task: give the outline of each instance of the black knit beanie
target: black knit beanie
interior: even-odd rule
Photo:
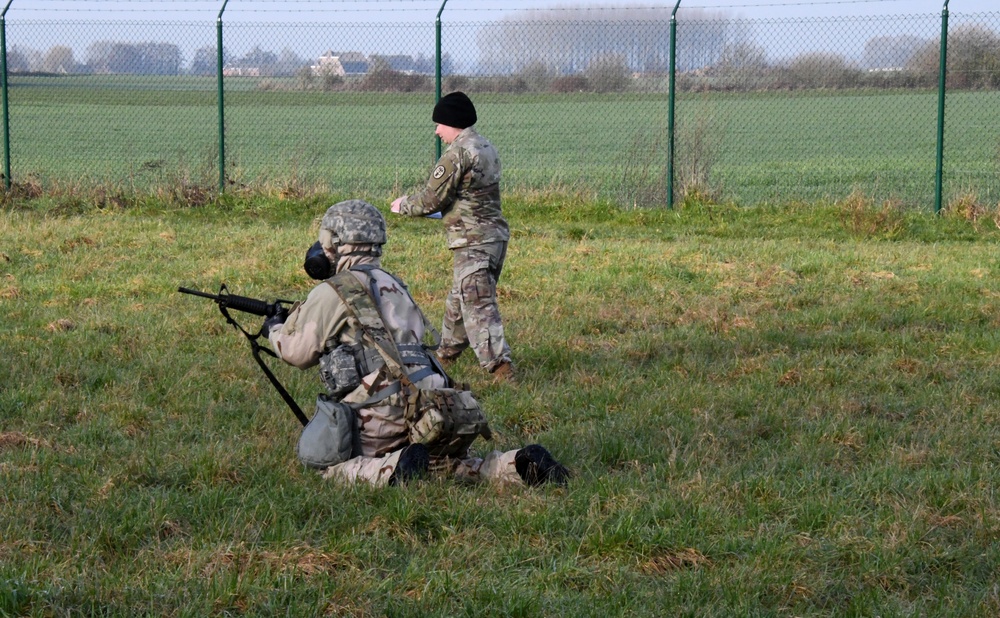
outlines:
[[[460,129],[465,129],[475,124],[478,119],[474,105],[467,95],[457,90],[441,98],[435,106],[432,115],[432,120],[436,123]]]

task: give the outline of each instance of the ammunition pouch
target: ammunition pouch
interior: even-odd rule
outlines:
[[[478,402],[470,391],[450,388],[430,389],[420,389],[413,387],[406,398],[406,406],[404,415],[409,432],[409,440],[413,443],[422,443],[427,447],[431,456],[464,457],[473,441],[480,435],[489,440],[492,436],[487,420]]]
[[[361,381],[354,354],[349,346],[341,345],[321,356],[319,360],[319,369],[320,377],[330,397],[340,399],[359,385]]]
[[[361,344],[351,346],[342,344],[319,358],[319,370],[321,379],[330,397],[340,399],[359,385],[362,377],[382,368],[386,364],[377,348],[364,348]],[[421,344],[400,344],[398,348],[403,363],[410,366],[433,367],[433,361]],[[412,380],[416,381],[427,375],[427,372],[418,373],[414,372]]]

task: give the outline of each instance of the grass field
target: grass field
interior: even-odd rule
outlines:
[[[878,199],[893,198],[926,209],[933,205],[938,96],[932,92],[820,91],[758,94],[683,94],[677,103],[676,178],[679,190],[696,184],[721,199],[745,204],[843,198],[858,189]],[[88,76],[69,78],[14,78],[11,89],[12,178],[21,181],[34,178],[63,187],[81,187],[101,183],[133,190],[182,183],[216,186],[218,177],[218,112],[211,79]],[[434,156],[433,128],[429,118],[433,94],[333,93],[253,90],[258,80],[229,79],[226,94],[227,172],[237,185],[315,188],[384,197],[420,184]],[[477,95],[481,131],[495,142],[502,154],[507,188],[578,190],[625,205],[662,205],[666,202],[667,96],[633,93],[617,95]],[[1000,92],[963,92],[949,94],[946,127],[945,200],[970,191],[986,202],[1000,202]]]
[[[300,466],[293,457],[298,424],[255,367],[246,344],[209,302],[175,293],[178,285],[212,290],[225,281],[234,293],[267,298],[302,298],[311,286],[299,265],[315,234],[315,219],[333,199],[282,202],[231,197],[200,208],[170,208],[147,202],[129,209],[63,208],[57,200],[9,204],[0,213],[0,596],[0,616],[274,615],[413,616],[994,616],[1000,613],[1000,508],[996,492],[1000,475],[1000,299],[997,212],[903,213],[862,200],[747,209],[690,204],[674,211],[631,211],[575,198],[510,196],[504,204],[514,234],[499,298],[522,381],[517,387],[489,385],[468,357],[457,364],[455,375],[471,382],[491,419],[497,448],[541,441],[572,468],[576,477],[566,489],[458,485],[439,479],[383,490],[335,487]],[[441,231],[435,221],[391,219],[385,265],[402,276],[434,322],[440,319],[450,269]],[[307,409],[319,386],[315,374],[275,365],[278,375]]]

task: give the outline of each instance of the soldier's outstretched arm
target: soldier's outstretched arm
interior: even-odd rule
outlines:
[[[417,194],[405,196],[400,200],[398,213],[413,216],[425,216],[440,212],[449,206],[455,199],[462,177],[461,165],[458,152],[449,150],[440,158],[432,171],[424,188]]]

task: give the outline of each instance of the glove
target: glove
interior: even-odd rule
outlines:
[[[265,336],[269,337],[272,329],[281,327],[288,317],[288,311],[284,306],[279,306],[274,315],[266,318],[263,324],[262,329]]]

